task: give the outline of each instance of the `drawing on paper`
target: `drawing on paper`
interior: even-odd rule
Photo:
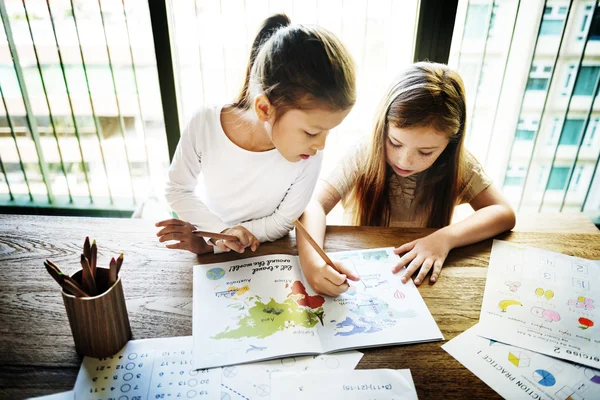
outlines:
[[[245,337],[264,338],[286,329],[295,327],[314,328],[318,323],[323,324],[324,311],[322,307],[325,301],[324,297],[318,295],[312,296],[308,295],[304,286],[301,281],[295,281],[292,285],[286,284],[286,288],[291,290],[286,299],[279,302],[272,298],[267,302],[263,302],[259,295],[242,296],[250,293],[250,289],[242,291],[241,300],[246,303],[247,312],[238,317],[237,326],[233,328],[227,326],[224,331],[215,335],[212,339],[219,339],[232,338],[237,339]]]
[[[541,307],[532,307],[531,309],[531,313],[535,316],[540,318],[544,318],[547,322],[556,322],[561,320],[560,315],[555,311],[547,309],[545,309]]]
[[[580,296],[575,300],[570,300],[568,301],[568,305],[578,308],[586,310],[594,310],[595,306],[593,305],[594,301],[590,298],[582,297],[584,296]]]
[[[411,318],[416,317],[416,313],[412,309],[402,312],[396,310],[390,307],[388,303],[376,297],[370,295],[364,292],[356,292],[354,291],[341,295],[347,305],[348,313],[342,321],[331,320],[330,322],[335,324],[335,336],[350,336],[358,334],[366,334],[378,332],[396,325],[401,318]]]
[[[506,312],[507,308],[510,306],[515,305],[522,306],[522,305],[519,301],[508,299],[507,300],[503,300],[499,302],[498,306],[502,312]]]
[[[542,369],[539,369],[534,371],[533,376],[537,383],[543,386],[549,387],[554,385],[556,383],[556,379],[555,378],[551,373],[547,371]]]
[[[530,363],[530,357],[524,352],[516,352],[516,350],[513,354],[513,352],[509,352],[508,355],[508,360],[514,365],[518,367],[529,367]]]
[[[535,291],[536,296],[539,297],[544,297],[548,300],[549,300],[554,297],[554,292],[551,290],[545,290],[542,288],[537,288]]]
[[[511,282],[513,281],[506,281],[505,284],[506,285],[508,286],[510,291],[515,292],[518,290],[521,285],[521,283],[517,281]]]
[[[206,272],[206,277],[210,280],[218,280],[224,277],[225,273],[224,269],[220,268],[212,268]]]
[[[580,329],[585,330],[594,326],[594,322],[591,320],[587,318],[582,317],[578,319],[578,321],[581,326],[579,326]]]

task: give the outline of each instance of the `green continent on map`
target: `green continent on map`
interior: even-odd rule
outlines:
[[[266,304],[260,301],[256,301],[252,307],[248,310],[248,314],[242,317],[239,321],[237,327],[231,330],[227,327],[225,331],[217,334],[212,338],[217,339],[231,338],[234,339],[245,337],[265,338],[287,328],[296,327],[313,328],[317,323],[322,322],[323,310],[319,308],[315,310],[300,306],[293,298],[288,298],[282,302],[276,302],[273,298]]]

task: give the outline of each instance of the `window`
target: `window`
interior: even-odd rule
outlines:
[[[544,91],[548,89],[549,79],[547,78],[529,78],[527,82],[526,90]]]
[[[544,14],[542,22],[540,28],[540,35],[554,35],[558,36],[562,34],[564,24],[566,15],[568,8],[567,6],[556,6],[547,6],[544,10]]]
[[[489,6],[486,4],[470,4],[468,8],[466,22],[465,24],[464,37],[472,39],[483,39],[488,28],[489,15],[488,14]]]
[[[548,20],[544,19],[541,26],[540,31],[540,35],[559,35],[562,33],[562,29],[564,22],[564,20]]]
[[[592,96],[594,91],[597,79],[600,72],[600,67],[596,66],[582,66],[577,77],[575,84],[574,95],[588,96]]]
[[[531,67],[528,82],[527,80],[526,90],[543,91],[547,90],[549,85],[550,79],[552,72],[552,64],[546,62],[534,61]]]
[[[507,186],[521,186],[523,183],[525,178],[526,166],[517,166],[509,165],[507,169],[504,185]]]
[[[569,167],[552,167],[549,178],[547,186],[548,190],[563,190],[565,189],[570,169]]]
[[[585,121],[584,119],[567,119],[563,127],[559,143],[559,145],[578,145],[582,132]]]
[[[586,133],[586,137],[585,137],[583,145],[587,147],[591,147],[594,141],[594,140],[596,133],[597,128],[600,122],[600,118],[593,118],[595,119],[591,120],[588,126]]]
[[[593,40],[597,41],[600,40],[600,7],[597,7],[594,12],[591,23],[590,28],[589,36],[589,40]]]
[[[528,141],[533,140],[539,124],[539,120],[537,118],[524,116],[520,118],[517,126],[517,130],[515,134],[515,140]]]

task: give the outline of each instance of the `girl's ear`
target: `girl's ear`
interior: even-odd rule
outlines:
[[[261,94],[256,96],[254,100],[254,110],[259,120],[263,122],[268,122],[274,115],[275,110],[268,99],[265,94]]]

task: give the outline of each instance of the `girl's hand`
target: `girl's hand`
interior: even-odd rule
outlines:
[[[408,266],[401,279],[403,283],[406,283],[416,270],[420,267],[420,271],[414,281],[415,285],[420,285],[431,268],[433,269],[430,279],[432,283],[436,282],[438,278],[445,260],[449,252],[452,248],[447,238],[439,230],[427,236],[402,245],[393,251],[397,254],[406,253],[401,258],[397,266],[393,268],[392,273],[398,273],[403,267]]]
[[[204,239],[193,234],[192,231],[197,229],[195,226],[187,222],[177,219],[168,219],[156,223],[155,226],[164,228],[160,230],[157,234],[159,238],[159,242],[163,242],[171,240],[178,241],[177,243],[171,244],[167,244],[166,247],[172,249],[178,249],[187,250],[198,255],[213,252],[213,246],[207,243]]]
[[[259,240],[249,231],[245,227],[241,226],[234,226],[223,231],[220,233],[237,236],[238,240],[236,241],[230,241],[221,239],[214,241],[215,245],[222,251],[228,251],[233,250],[239,253],[244,253],[245,248],[249,247],[253,252],[257,249],[260,244]]]
[[[359,276],[346,267],[340,262],[334,262],[336,266],[342,273],[337,272],[335,269],[321,261],[321,264],[310,265],[303,269],[305,276],[309,284],[316,293],[332,296],[337,296],[347,291],[349,287],[348,279],[355,281],[361,280]]]

